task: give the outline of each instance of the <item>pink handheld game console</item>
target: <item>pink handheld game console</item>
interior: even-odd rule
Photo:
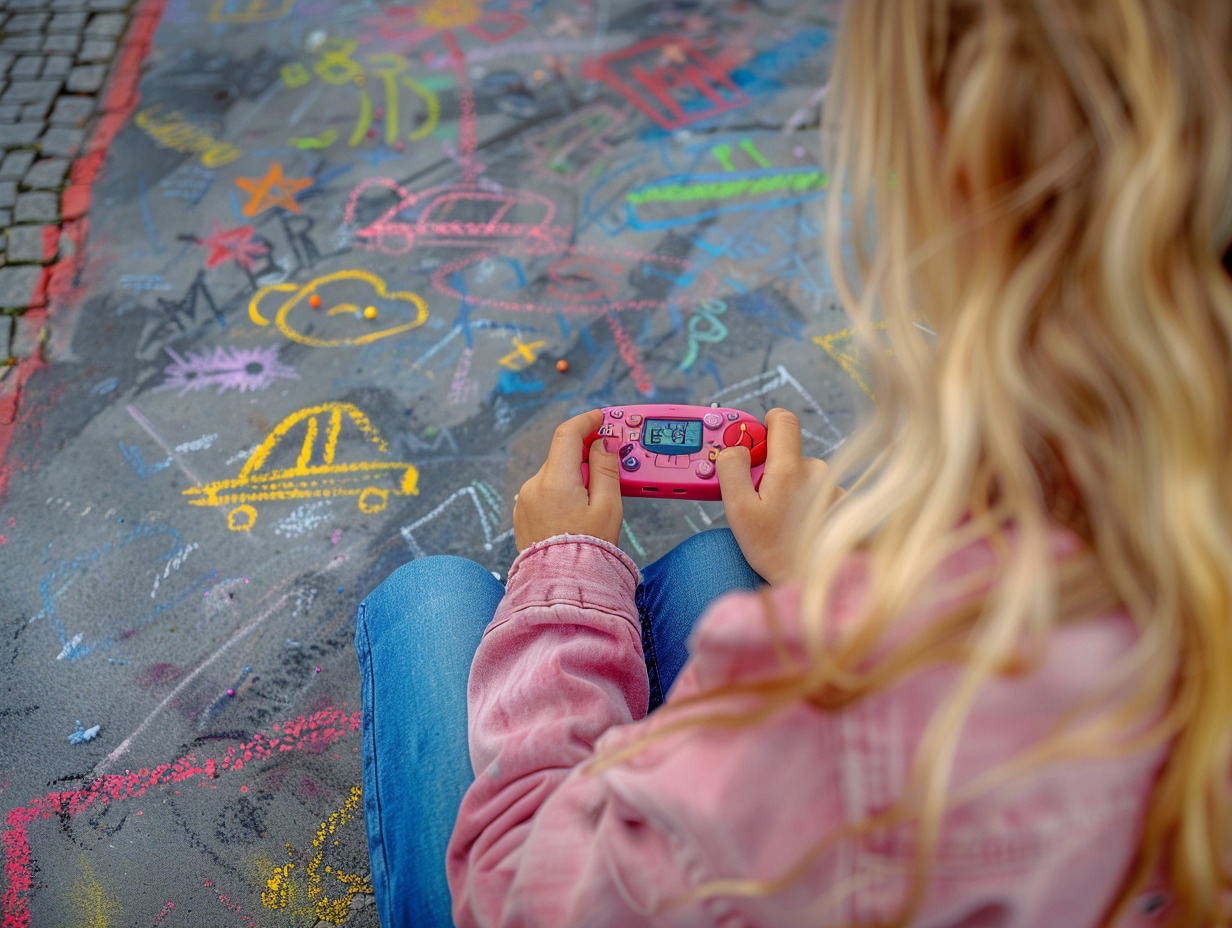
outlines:
[[[583,482],[588,486],[590,445],[598,438],[612,438],[618,450],[621,496],[658,497],[700,500],[721,500],[721,492],[717,477],[716,462],[719,450],[740,444],[751,450],[753,487],[759,487],[766,455],[766,430],[762,422],[747,412],[723,407],[657,404],[603,407],[604,424],[585,440],[582,468]]]

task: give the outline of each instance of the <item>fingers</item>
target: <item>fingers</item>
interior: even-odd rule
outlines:
[[[603,410],[596,409],[570,418],[555,429],[547,457],[541,472],[545,478],[562,487],[574,485],[582,486],[579,464],[583,461],[584,439],[603,424]],[[594,466],[596,443],[591,446],[591,480],[593,483],[595,470]]]
[[[597,441],[591,446],[589,468],[589,499],[591,507],[608,507],[615,506],[623,508],[621,497],[620,476],[617,455],[606,447],[605,443]]]
[[[757,499],[757,493],[753,486],[751,475],[751,455],[748,449],[742,446],[726,448],[719,453],[716,463],[716,470],[725,509],[730,506],[738,508]]]
[[[767,432],[767,446],[766,467],[776,469],[785,465],[798,464],[802,456],[802,443],[800,423],[796,415],[785,409],[776,408],[768,411],[765,417]]]

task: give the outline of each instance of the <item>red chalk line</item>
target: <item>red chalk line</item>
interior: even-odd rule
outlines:
[[[149,51],[167,0],[142,0],[132,19],[107,84],[100,109],[101,115],[85,145],[83,153],[70,166],[69,185],[62,194],[61,211],[62,227],[50,226],[43,231],[44,258],[53,257],[60,250],[59,243],[67,241],[71,248],[67,255],[43,269],[31,295],[28,309],[24,316],[41,330],[47,322],[54,301],[70,301],[79,298],[76,280],[84,263],[92,188],[100,173],[113,139],[130,118],[139,100],[138,88],[141,66]],[[18,425],[17,414],[20,398],[30,377],[45,364],[37,353],[35,357],[19,359],[0,398],[0,503],[4,499],[10,470],[3,465]],[[3,928],[10,928],[7,917]]]
[[[222,771],[239,771],[246,765],[266,760],[284,752],[300,750],[320,752],[360,729],[362,712],[331,707],[274,726],[272,734],[257,733],[251,741],[229,747],[221,758],[207,758],[200,763],[192,752],[173,762],[118,774],[102,775],[84,789],[49,792],[26,805],[10,809],[5,816],[6,829],[0,837],[5,853],[5,874],[7,885],[3,896],[4,928],[30,928],[28,894],[32,886],[32,866],[26,826],[38,820],[77,815],[93,806],[104,807],[113,801],[123,801],[141,796],[148,790],[199,778],[199,786],[220,777]]]

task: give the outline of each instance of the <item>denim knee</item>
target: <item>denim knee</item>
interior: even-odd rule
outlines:
[[[357,619],[357,637],[363,633],[366,625],[368,634],[381,634],[394,630],[414,632],[417,627],[440,616],[440,607],[457,608],[458,604],[469,599],[488,601],[503,594],[503,586],[485,567],[469,559],[454,555],[432,555],[410,561],[397,568],[360,603]]]

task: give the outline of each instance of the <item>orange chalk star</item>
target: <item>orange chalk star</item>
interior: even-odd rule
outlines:
[[[296,193],[314,184],[313,178],[287,178],[283,176],[281,162],[274,162],[262,178],[237,178],[234,183],[254,196],[241,210],[245,216],[252,217],[274,206],[280,206],[294,213],[301,212],[295,197]]]

